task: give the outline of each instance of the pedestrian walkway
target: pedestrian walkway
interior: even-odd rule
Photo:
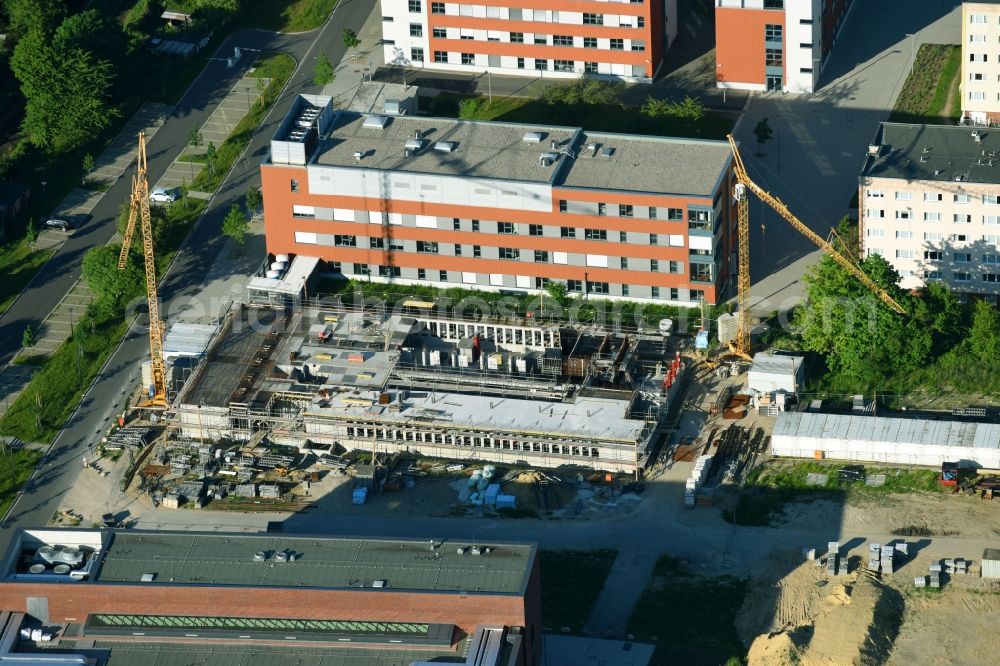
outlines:
[[[611,570],[584,626],[584,631],[592,636],[617,638],[624,638],[633,610],[654,570],[658,556],[656,552],[631,549],[622,549],[618,553]]]
[[[374,10],[368,17],[362,28],[357,35],[360,41],[359,46],[347,52],[335,68],[335,80],[323,87],[322,94],[333,98],[334,108],[347,108],[357,92],[362,82],[371,80],[376,70],[384,65],[380,12]]]
[[[258,101],[271,80],[267,78],[255,77],[251,73],[239,80],[198,131],[202,137],[198,148],[188,144],[155,185],[155,187],[169,190],[189,185],[206,166],[200,162],[184,161],[185,157],[204,156],[210,143],[218,149],[237,125],[249,111],[252,105]],[[211,193],[188,192],[191,197],[207,199],[211,197]]]

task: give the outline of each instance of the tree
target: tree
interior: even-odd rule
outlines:
[[[127,262],[124,269],[118,270],[119,245],[108,245],[93,248],[84,255],[82,273],[99,306],[115,311],[122,310],[128,301],[144,292],[144,273],[134,261]]]
[[[18,42],[10,62],[11,69],[20,82],[22,92],[26,100],[22,128],[35,146],[54,152],[62,152],[74,148],[100,132],[119,114],[110,104],[109,93],[113,78],[112,68],[108,60],[99,60],[83,49],[63,47],[49,39],[41,29],[33,29]]]
[[[214,175],[215,169],[215,161],[217,153],[216,149],[213,142],[209,142],[206,148],[205,158],[210,171],[210,173]]]
[[[202,145],[203,141],[203,137],[200,131],[196,128],[192,128],[189,134],[188,139],[188,145],[189,145],[196,150]]]
[[[699,100],[686,96],[681,102],[671,102],[649,96],[640,109],[643,114],[652,117],[666,117],[693,123],[700,121],[705,115],[705,105]]]
[[[224,219],[222,228],[223,234],[233,239],[241,249],[245,244],[245,237],[248,230],[248,220],[245,214],[240,209],[238,205],[233,204]]]
[[[86,153],[82,160],[82,167],[86,175],[89,176],[93,172],[95,165],[94,158],[90,153]]]
[[[361,42],[356,33],[356,32],[349,28],[345,27],[342,32],[343,41],[346,49],[349,50],[358,47]]]
[[[154,248],[161,247],[165,241],[171,227],[167,206],[150,206],[150,213]],[[120,206],[117,222],[117,230],[119,235],[123,236],[127,225],[130,212],[130,204],[126,202]],[[131,248],[134,253],[138,254],[142,252],[141,233],[141,220],[137,218]]]
[[[758,143],[758,155],[762,155],[764,146],[773,137],[773,131],[769,125],[768,118],[765,117],[757,123],[753,131]]]
[[[323,86],[328,84],[335,80],[334,68],[327,54],[321,53],[316,58],[313,75],[313,83],[318,86]]]
[[[66,3],[62,0],[5,0],[4,4],[9,18],[9,28],[8,39],[18,41],[26,35],[33,29],[39,29],[49,36],[63,20],[66,14]]]
[[[580,79],[570,84],[551,86],[542,93],[542,100],[551,105],[563,105],[574,107],[581,105],[621,106],[620,94],[622,90],[622,84],[595,79]]]
[[[31,245],[35,243],[37,239],[37,235],[38,231],[33,217],[30,217],[27,222],[26,226],[25,235],[25,239],[28,244]]]
[[[564,305],[568,300],[568,289],[566,283],[558,281],[552,281],[545,285],[545,290],[549,297],[551,298],[561,305]]]
[[[35,345],[36,341],[36,335],[33,328],[29,323],[24,330],[22,336],[22,347],[31,348]]]
[[[968,341],[972,353],[980,363],[994,365],[1000,362],[1000,312],[994,307],[984,300],[978,300],[975,305]]]
[[[76,49],[84,50],[99,60],[119,61],[126,55],[128,47],[127,37],[117,22],[95,9],[89,9],[68,17],[57,28],[53,37],[53,42],[57,49],[66,51]]]
[[[251,216],[255,215],[261,203],[261,191],[252,184],[248,186],[245,199],[247,209]]]

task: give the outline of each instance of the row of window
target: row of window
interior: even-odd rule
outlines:
[[[955,212],[952,216],[952,222],[960,224],[972,224],[974,215]],[[866,209],[865,214],[866,218],[871,219],[885,219],[885,210],[881,209]],[[923,212],[923,221],[928,222],[942,222],[942,215],[940,212]],[[982,215],[981,220],[982,224],[989,225],[995,225],[1000,224],[1000,215]],[[912,211],[908,210],[895,211],[895,219],[903,221],[915,219]]]
[[[536,45],[547,45],[596,49],[600,48],[598,37],[576,37],[569,35],[558,35],[532,34],[528,40],[523,32],[509,32],[487,37],[486,42],[503,42],[502,35],[510,43],[520,44],[529,43]],[[470,34],[460,34],[449,37],[447,28],[441,27],[435,27],[432,31],[433,38],[446,39],[457,39],[465,41],[480,41]],[[411,23],[409,29],[410,37],[423,37],[423,25],[419,23]],[[626,50],[624,40],[613,38],[608,40],[610,50]],[[631,40],[630,51],[645,51],[644,40]],[[644,20],[640,17],[638,27],[644,27]]]
[[[978,33],[968,35],[970,43],[984,44],[988,42],[988,37],[986,34]]]
[[[988,63],[989,61],[988,54],[984,53],[969,53],[969,62],[976,63]],[[1000,62],[1000,55],[998,55],[997,61]]]
[[[948,241],[955,243],[961,243],[970,242],[971,237],[967,234],[949,234]],[[943,233],[935,232],[923,232],[923,241],[942,241],[944,237]],[[870,228],[866,230],[866,236],[870,238],[880,238],[884,237],[884,229]],[[904,230],[895,231],[895,238],[899,240],[906,240],[913,239],[913,232]],[[983,236],[984,242],[988,238],[996,239],[996,236]],[[987,257],[995,255],[984,255],[984,262]],[[991,244],[995,244],[994,240]]]
[[[969,72],[969,81],[985,81],[985,75],[980,72]],[[1000,75],[997,76],[998,82],[1000,82]]]
[[[972,203],[974,198],[979,197],[969,194],[953,194],[952,199],[953,203],[964,204]],[[923,202],[943,202],[945,194],[936,192],[925,192],[923,195]],[[994,205],[1000,205],[1000,194],[983,194],[981,198],[983,204]],[[912,191],[896,191],[894,195],[896,201],[912,201],[914,197]],[[885,198],[885,193],[883,190],[871,189],[866,189],[866,198]]]
[[[533,60],[533,69],[537,71],[550,71],[549,60],[545,59],[536,59],[517,57],[516,62],[516,69],[528,69],[525,62]],[[556,59],[551,61],[552,65],[551,70],[558,72],[575,72],[575,61],[569,60]],[[439,64],[455,64],[448,51],[434,51],[433,62]],[[477,66],[476,54],[470,53],[460,53],[459,64]],[[424,62],[424,49],[413,47],[411,51],[411,60],[415,62]],[[599,62],[583,62],[583,73],[598,73]]]
[[[533,442],[494,437],[395,429],[391,428],[374,428],[350,426],[346,428],[348,437],[368,441],[375,436],[383,441],[392,440],[430,444],[460,446],[468,446],[482,448],[597,458],[600,450],[596,447],[544,442]]]
[[[574,293],[610,294],[610,284],[606,282],[573,280],[566,280],[567,290]],[[675,301],[680,300],[680,289],[675,287],[661,288],[653,285],[650,289],[650,297],[656,299],[663,297]],[[445,270],[432,271],[422,268],[417,268],[417,279],[423,281],[431,279],[435,276],[439,282],[449,282],[449,271]],[[382,278],[399,278],[403,275],[400,267],[378,265],[375,273]],[[353,275],[367,276],[373,274],[369,264],[352,263]],[[476,273],[461,272],[462,284],[477,284]],[[543,289],[552,281],[548,278],[534,277],[533,284],[535,289]],[[699,301],[704,299],[704,290],[696,289],[689,289],[689,300]],[[342,266],[340,262],[331,262],[330,266],[333,273],[342,273]],[[624,298],[630,295],[629,284],[620,284],[621,294]],[[699,270],[696,275],[709,276],[700,281],[710,282],[710,273]],[[491,280],[492,286],[503,286],[503,279]],[[528,288],[527,285],[518,285],[522,288]],[[494,277],[503,278],[502,274]]]
[[[509,8],[508,18],[511,20],[544,21],[551,17],[551,22],[559,23],[559,12],[555,10],[538,10]],[[583,13],[583,24],[588,25],[604,25],[604,14],[598,13]],[[419,14],[423,12],[423,0],[408,0],[408,13]],[[446,2],[432,1],[430,4],[431,14],[447,14]],[[474,10],[472,5],[459,5],[457,15],[473,16]],[[499,10],[500,8],[488,8],[483,17],[488,18],[501,18]],[[630,0],[630,4],[643,4],[644,0]],[[490,9],[495,11],[489,13]]]
[[[969,91],[969,101],[986,101],[986,93],[981,91]],[[1000,101],[1000,94],[997,94],[997,100]]]
[[[970,24],[988,24],[988,14],[969,14]]]
[[[944,261],[946,253],[939,250],[925,250],[923,253],[923,260],[933,262]],[[952,262],[957,263],[974,263],[974,254],[966,252],[952,252]],[[919,251],[909,250],[895,250],[895,257],[898,259],[914,259],[919,258]],[[988,265],[1000,265],[1000,255],[987,254],[982,256],[982,263]],[[871,250],[881,255],[881,251]]]

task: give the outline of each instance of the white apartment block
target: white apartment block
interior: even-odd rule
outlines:
[[[962,98],[962,114],[965,121],[972,124],[985,125],[1000,123],[1000,2],[967,1],[962,6],[962,69],[961,76]]]
[[[380,0],[382,19],[384,59],[387,64],[416,68],[549,78],[574,78],[590,75],[633,81],[651,81],[662,62],[666,50],[677,34],[677,0],[583,0],[531,8],[502,1],[488,6],[480,2],[463,3],[428,0]]]
[[[996,303],[1000,292],[1000,133],[968,127],[883,123],[869,149],[859,180],[860,238],[864,255],[880,254],[900,273],[902,288],[919,288],[933,280],[941,281],[962,296],[984,296]]]

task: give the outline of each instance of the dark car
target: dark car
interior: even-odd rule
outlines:
[[[840,480],[849,482],[860,481],[864,481],[866,477],[865,468],[860,465],[848,465],[838,470]]]
[[[44,224],[44,228],[66,232],[70,231],[76,228],[76,226],[72,220],[60,218],[49,218]]]

